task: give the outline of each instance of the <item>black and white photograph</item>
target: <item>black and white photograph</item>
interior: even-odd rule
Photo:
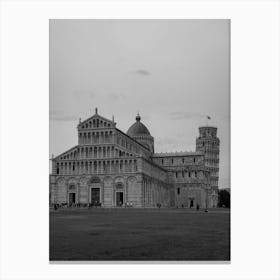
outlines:
[[[263,0],[206,0],[98,1],[94,0],[20,1],[2,0],[0,4],[0,251],[0,279],[11,280],[91,280],[95,279],[110,280],[279,280],[280,246],[280,82],[280,2]]]
[[[230,261],[230,69],[230,19],[158,20],[107,20],[51,19],[49,23],[50,85],[50,177],[49,193],[50,237],[49,257],[52,261]]]

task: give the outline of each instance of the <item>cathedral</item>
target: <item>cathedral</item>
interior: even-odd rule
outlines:
[[[94,115],[84,121],[80,120],[77,127],[78,135],[78,145],[51,159],[52,163],[52,170],[50,176],[50,204],[70,205],[110,207],[182,207],[193,208],[197,207],[206,208],[217,207],[218,199],[219,157],[219,140],[216,127],[207,126],[199,127],[199,134],[196,140],[196,150],[192,152],[160,153],[154,153],[154,138],[146,126],[141,122],[141,118],[138,113],[135,121],[125,133],[117,128],[114,118],[110,120],[98,114],[97,107]]]

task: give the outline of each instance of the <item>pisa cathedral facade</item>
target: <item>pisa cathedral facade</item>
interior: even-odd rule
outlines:
[[[220,142],[217,136],[217,128],[208,126],[199,128],[199,135],[196,139],[196,152],[166,153],[154,153],[154,139],[145,125],[141,122],[141,118],[138,114],[135,122],[125,133],[118,129],[114,120],[107,119],[99,115],[96,108],[94,116],[79,122],[77,127],[78,133],[78,145],[57,156],[52,158],[52,171],[50,175],[50,204],[63,204],[98,205],[102,207],[122,207],[126,206],[137,207],[155,207],[159,204],[163,207],[194,207],[198,205],[203,208],[208,207],[217,207],[218,199],[219,157],[219,146]]]

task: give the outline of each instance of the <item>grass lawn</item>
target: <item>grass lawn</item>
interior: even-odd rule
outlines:
[[[223,209],[213,209],[206,213],[202,210],[198,211],[187,209],[106,209],[61,209],[50,212],[50,260],[143,260],[157,261],[162,260],[186,260],[190,261],[201,260],[230,260],[230,211]]]

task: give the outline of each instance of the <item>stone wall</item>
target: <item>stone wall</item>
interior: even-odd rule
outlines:
[[[191,204],[191,201],[193,201],[193,208],[197,208],[196,207],[198,204],[200,208],[204,208],[206,207],[206,203],[207,191],[206,186],[203,184],[176,184],[175,187],[175,203],[176,207],[182,208],[180,207],[190,208]]]
[[[75,203],[85,204],[92,203],[91,198],[91,188],[100,189],[100,201],[102,206],[107,207],[116,207],[116,192],[123,192],[123,203],[135,207],[156,207],[159,202],[164,207],[174,206],[174,190],[172,186],[160,181],[140,173],[132,175],[128,174],[122,175],[116,174],[95,176],[97,175],[87,176],[69,176],[51,175],[50,180],[51,203],[65,204],[64,203],[69,204],[69,193],[75,193]]]

